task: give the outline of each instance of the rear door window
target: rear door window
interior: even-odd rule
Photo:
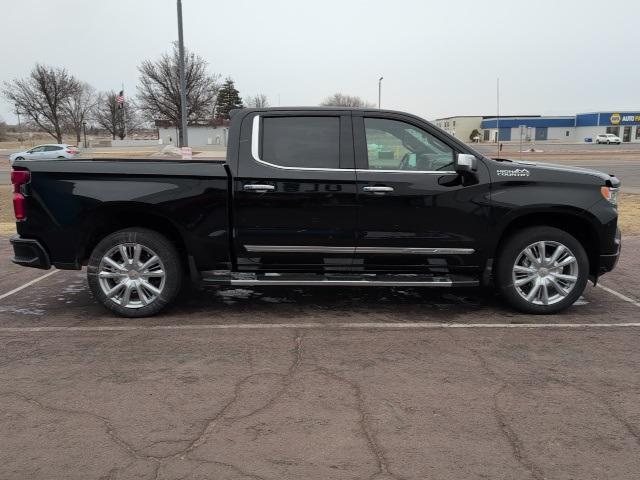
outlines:
[[[280,166],[299,168],[327,168],[336,169],[340,168],[340,117],[314,117],[292,116],[290,117],[263,117],[262,122],[262,144],[261,159],[266,162]]]

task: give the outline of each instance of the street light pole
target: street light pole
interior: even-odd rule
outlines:
[[[87,147],[88,149],[86,134],[86,126],[87,122],[85,121],[82,122],[83,127],[84,145],[85,150]]]
[[[178,29],[179,43],[179,74],[180,80],[181,126],[182,133],[181,146],[188,146],[187,117],[186,79],[185,73],[184,54],[183,26],[182,17],[182,4],[181,0],[177,0]]]
[[[381,83],[383,79],[382,75],[379,79],[378,98],[378,109],[381,109]]]
[[[22,144],[22,135],[21,122],[19,106],[17,103],[15,106],[15,112],[17,116],[18,122],[18,139],[21,144]]]

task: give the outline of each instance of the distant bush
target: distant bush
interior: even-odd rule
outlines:
[[[0,141],[5,141],[8,139],[7,134],[8,129],[7,125],[4,121],[0,121]]]

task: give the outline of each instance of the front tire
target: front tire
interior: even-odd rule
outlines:
[[[588,280],[589,264],[587,255],[583,247],[577,239],[565,231],[551,227],[540,226],[523,230],[514,234],[502,244],[496,268],[496,277],[498,290],[508,304],[521,312],[535,314],[551,314],[559,312],[571,306],[582,294]]]
[[[142,228],[131,228],[112,233],[99,242],[89,258],[87,270],[88,284],[95,298],[107,308],[120,316],[129,317],[142,317],[155,315],[173,301],[181,289],[183,277],[183,271],[181,259],[176,249],[168,239],[157,232]]]

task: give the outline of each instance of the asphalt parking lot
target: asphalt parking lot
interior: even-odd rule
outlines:
[[[640,272],[640,237],[626,238],[620,268],[602,279],[604,288],[590,286],[579,303],[562,315],[543,317],[520,315],[505,308],[489,293],[473,290],[290,288],[221,289],[186,293],[178,304],[160,317],[135,320],[116,319],[94,303],[85,284],[83,272],[44,272],[11,265],[7,238],[0,238],[0,479],[472,479],[637,479],[640,471]]]

